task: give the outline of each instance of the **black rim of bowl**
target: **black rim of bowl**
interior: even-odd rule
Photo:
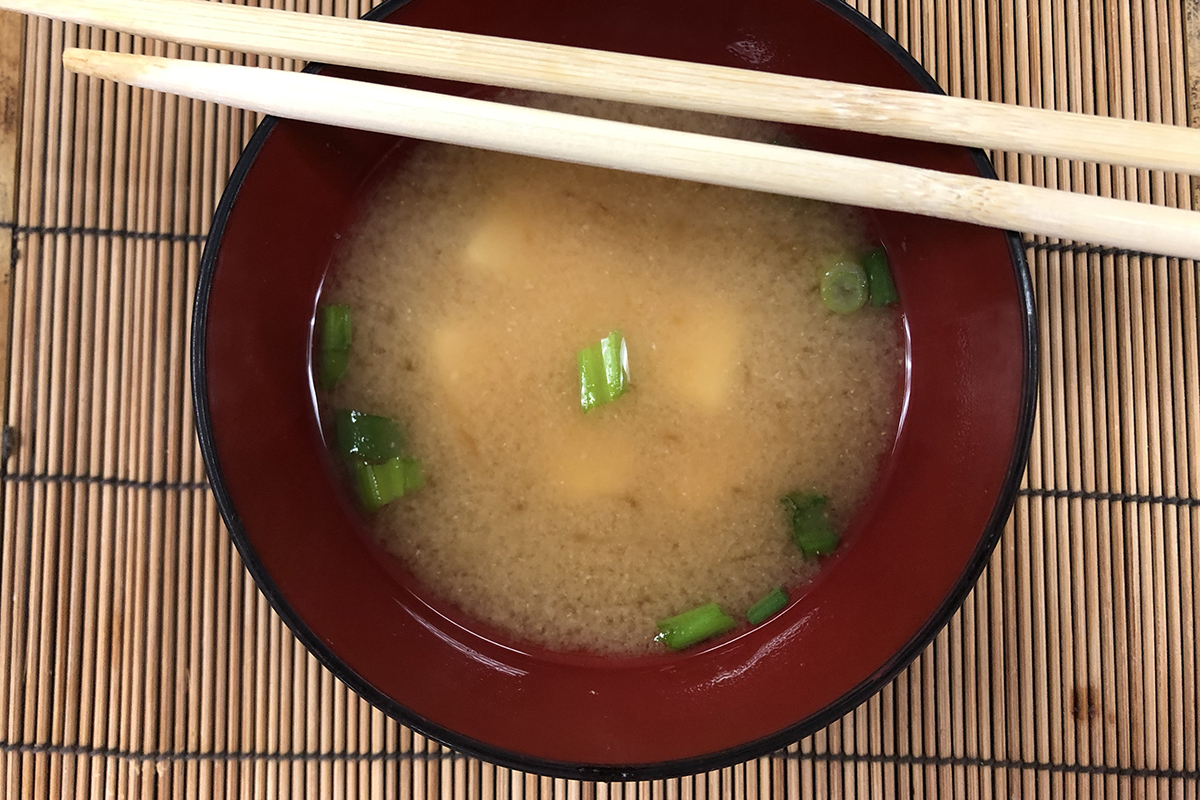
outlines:
[[[268,116],[259,126],[236,165],[215,212],[202,257],[193,313],[191,357],[195,419],[203,461],[221,514],[248,571],[270,603],[298,639],[327,669],[370,703],[403,724],[462,753],[518,770],[571,779],[620,781],[668,778],[719,769],[779,750],[834,722],[878,692],[917,657],[958,609],[980,575],[1000,537],[1015,500],[1028,456],[1037,397],[1037,349],[1035,304],[1021,236],[1009,230],[1006,234],[1023,306],[1025,363],[1017,441],[999,497],[974,553],[960,577],[939,608],[899,652],[877,672],[823,710],[765,738],[701,756],[649,764],[625,766],[565,763],[524,755],[470,739],[421,717],[383,694],[339,659],[306,625],[284,599],[261,565],[234,507],[216,453],[208,404],[205,350],[208,305],[220,240],[242,184],[278,119]],[[944,94],[939,85],[909,53],[869,19],[840,0],[816,0],[853,24],[900,63],[927,92]],[[410,0],[389,0],[365,15],[363,19],[382,19]],[[970,150],[981,177],[998,178],[983,150]],[[311,63],[304,72],[318,72],[327,65]]]

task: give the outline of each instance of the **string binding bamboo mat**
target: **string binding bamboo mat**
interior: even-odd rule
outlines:
[[[0,148],[0,217],[11,232],[11,327],[3,470],[3,535],[0,553],[0,790],[7,797],[211,797],[548,798],[967,797],[1196,797],[1200,786],[1197,634],[1200,630],[1200,378],[1196,264],[1040,239],[1027,243],[1039,309],[1041,401],[1027,476],[1001,544],[962,610],[911,667],[865,706],[786,751],[722,771],[679,780],[606,785],[536,778],[461,757],[389,721],[336,682],[297,644],[257,591],[222,529],[194,439],[187,369],[189,316],[204,233],[227,176],[258,121],[253,115],[66,76],[58,65],[62,47],[74,45],[244,63],[245,58],[40,21],[7,20],[0,24]],[[1187,124],[1186,11],[1180,0],[857,0],[853,3],[906,46],[951,94]],[[1031,183],[1190,208],[1189,183],[1177,176],[1002,154],[994,159],[1001,175]],[[370,2],[275,0],[277,7],[327,14],[362,14]]]

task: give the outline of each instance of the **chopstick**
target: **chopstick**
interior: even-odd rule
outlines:
[[[881,209],[910,212],[1153,253],[1200,259],[1200,214],[1176,209],[1064,192],[799,149],[668,130],[318,75],[68,48],[63,55],[64,64],[73,71],[157,90],[283,117],[507,152]]]
[[[198,0],[0,0],[1,8],[202,46],[508,87],[638,103],[1065,158],[1200,174],[1200,129],[1038,109],[917,92],[875,88],[754,71],[467,34],[319,16]]]

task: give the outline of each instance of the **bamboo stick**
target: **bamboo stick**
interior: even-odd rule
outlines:
[[[296,74],[73,49],[63,55],[67,68],[156,90],[176,93],[286,117],[659,175],[875,208],[902,211],[1165,254],[1200,258],[1200,216],[1179,210],[1109,200],[810,151],[646,127],[308,74]]]
[[[968,99],[859,86],[715,66],[465,34],[288,13],[265,8],[184,0],[0,0],[0,7],[198,45],[517,88],[656,105],[1078,159],[1200,173],[1200,133],[1181,126],[1165,126],[987,103]]]

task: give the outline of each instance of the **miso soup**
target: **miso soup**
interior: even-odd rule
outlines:
[[[895,306],[835,314],[821,301],[821,265],[872,250],[856,210],[822,203],[427,143],[391,166],[338,251],[321,303],[350,307],[354,334],[344,373],[322,403],[390,417],[401,424],[407,451],[419,461],[423,485],[368,515],[375,532],[431,592],[515,639],[561,650],[630,654],[658,649],[656,622],[713,601],[744,625],[744,612],[777,585],[797,589],[821,564],[798,549],[782,498],[797,489],[822,493],[834,528],[841,530],[863,501],[896,429],[902,350]],[[579,352],[619,331],[629,374],[624,393],[585,411],[581,403]],[[748,138],[772,139],[773,130],[761,124],[578,102],[572,110]]]

